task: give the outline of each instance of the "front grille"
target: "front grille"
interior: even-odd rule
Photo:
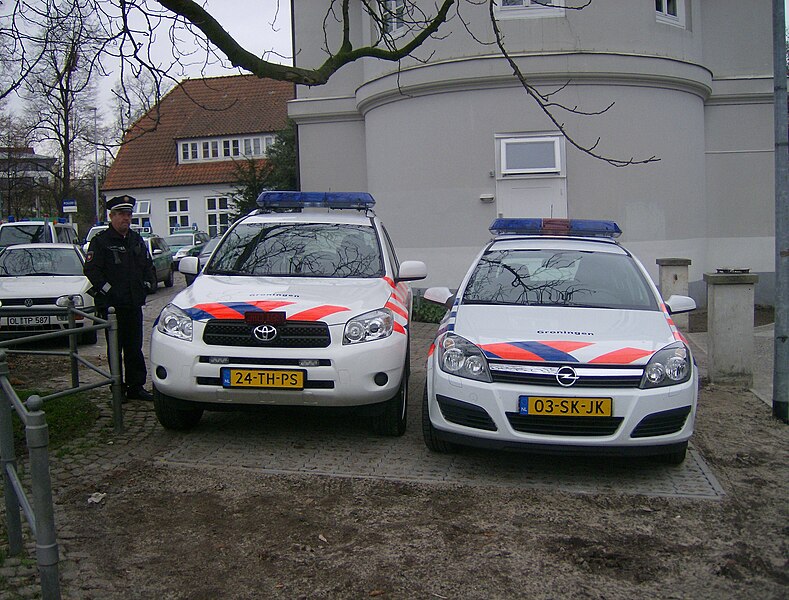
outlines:
[[[208,345],[246,347],[273,348],[318,348],[329,347],[331,340],[328,325],[322,322],[288,321],[284,324],[277,327],[277,337],[270,341],[261,341],[254,337],[253,332],[255,325],[248,324],[243,320],[234,320],[212,319],[207,322],[203,337],[203,341]]]
[[[672,434],[681,430],[691,410],[691,406],[651,414],[642,419],[630,435],[631,438],[638,438],[649,437]]]
[[[545,363],[536,364],[532,363],[508,363],[489,361],[490,371],[493,382],[500,383],[554,387],[562,387],[552,371],[569,365]],[[576,371],[578,378],[572,388],[639,388],[644,368],[638,367],[600,366],[586,365],[571,365]]]
[[[472,428],[490,431],[496,431],[497,427],[488,413],[481,407],[440,395],[436,396],[443,417],[449,422]]]
[[[513,429],[519,432],[548,435],[577,436],[609,436],[615,433],[623,421],[623,417],[576,417],[523,415],[516,413],[508,412],[506,415]]]
[[[285,358],[257,357],[222,357],[200,356],[199,362],[205,364],[212,364],[223,365],[227,364],[250,365],[279,366],[304,367],[304,361],[309,361],[310,364],[306,366],[331,366],[331,359],[319,359],[299,358],[295,359]]]
[[[37,298],[22,298],[2,299],[2,307],[19,306],[25,306],[26,300],[32,300],[32,306],[55,306],[58,297],[39,297]]]
[[[304,380],[304,389],[334,389],[335,385],[333,380]],[[219,377],[197,377],[195,382],[199,385],[222,387],[222,379]],[[263,390],[267,388],[246,388],[249,389]],[[286,391],[288,390],[278,389],[275,391]]]

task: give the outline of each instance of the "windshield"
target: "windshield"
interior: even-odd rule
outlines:
[[[346,224],[245,223],[238,226],[228,233],[205,270],[206,274],[232,274],[262,276],[280,276],[366,278],[384,276],[384,267],[375,231],[372,227]]]
[[[650,288],[632,258],[625,255],[595,252],[537,249],[533,250],[505,250],[488,252],[483,255],[470,278],[463,295],[463,303],[567,306],[657,310],[658,306]]]
[[[19,244],[39,243],[46,242],[52,242],[50,230],[48,226],[43,224],[21,224],[17,225],[6,225],[0,228],[0,246],[9,246]]]
[[[82,262],[75,250],[68,248],[18,248],[12,247],[7,249],[0,254],[0,277],[44,275],[83,275],[83,270]]]
[[[169,246],[173,247],[173,246],[177,247],[190,245],[194,244],[193,238],[193,234],[183,234],[181,235],[171,235],[164,238]]]
[[[94,237],[98,234],[108,228],[106,227],[93,227],[88,233],[86,237],[86,242],[87,242],[91,241],[93,237]]]

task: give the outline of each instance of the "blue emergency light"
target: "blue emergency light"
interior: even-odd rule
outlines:
[[[614,221],[602,220],[568,219],[540,218],[498,218],[492,223],[488,231],[495,235],[558,235],[592,237],[604,237],[615,238],[620,236],[622,231]]]
[[[287,191],[264,191],[257,198],[257,205],[262,209],[268,210],[316,207],[320,208],[365,210],[370,209],[374,206],[375,200],[369,193],[363,192],[309,192]]]

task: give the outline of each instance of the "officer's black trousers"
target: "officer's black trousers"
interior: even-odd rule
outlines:
[[[118,327],[118,344],[122,359],[122,375],[127,389],[133,390],[144,386],[147,379],[147,372],[142,348],[143,338],[143,316],[142,307],[115,307]],[[106,319],[106,311],[101,315]]]

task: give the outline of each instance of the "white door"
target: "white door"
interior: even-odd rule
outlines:
[[[548,178],[518,179],[499,179],[496,186],[497,214],[502,217],[532,217],[567,218],[566,179],[562,177],[550,177]]]

